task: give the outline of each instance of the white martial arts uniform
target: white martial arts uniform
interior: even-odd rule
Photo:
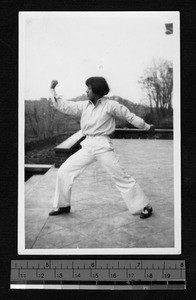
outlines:
[[[109,173],[117,188],[120,192],[129,210],[132,214],[140,212],[149,202],[149,201],[137,182],[129,175],[125,171],[119,163],[119,157],[115,154],[112,142],[109,136],[111,133],[115,131],[115,117],[119,117],[125,119],[136,127],[146,130],[150,130],[150,125],[144,122],[144,120],[132,113],[124,106],[115,101],[108,99],[104,97],[99,99],[95,106],[91,101],[77,101],[77,102],[66,100],[58,96],[55,91],[51,88],[51,96],[54,107],[67,114],[81,116],[81,129],[86,138],[81,144],[82,148],[66,160],[59,169],[57,174],[56,187],[53,207],[56,208],[69,206],[71,202],[71,191],[73,182],[89,164],[96,160],[100,162],[104,169]]]

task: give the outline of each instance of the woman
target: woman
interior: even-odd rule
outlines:
[[[56,186],[53,209],[48,215],[53,216],[70,212],[71,206],[71,191],[74,180],[82,173],[86,167],[94,161],[99,161],[105,170],[109,173],[117,188],[120,192],[129,210],[133,214],[140,214],[140,218],[146,218],[152,215],[152,208],[146,196],[136,181],[129,175],[125,171],[120,165],[118,156],[115,154],[112,142],[109,136],[115,129],[115,118],[117,117],[125,119],[136,127],[145,130],[154,130],[154,125],[150,125],[144,122],[144,120],[132,113],[124,106],[115,101],[103,97],[108,94],[110,90],[106,80],[102,77],[91,77],[86,80],[87,90],[86,92],[89,100],[85,101],[79,101],[75,102],[66,100],[56,94],[55,88],[58,83],[56,80],[53,80],[50,87],[53,106],[63,113],[81,117],[81,127],[82,133],[86,136],[85,140],[81,143],[82,148],[66,160],[59,169],[57,175]]]

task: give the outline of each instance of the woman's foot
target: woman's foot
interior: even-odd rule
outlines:
[[[49,214],[51,216],[55,216],[56,215],[69,213],[71,208],[72,207],[69,206],[65,207],[60,207],[52,210]]]
[[[152,205],[149,205],[145,206],[140,214],[140,218],[144,219],[150,217],[152,214],[153,210],[151,206]]]

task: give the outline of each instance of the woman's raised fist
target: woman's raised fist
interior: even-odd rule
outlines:
[[[53,89],[55,88],[58,83],[58,81],[56,80],[52,80],[50,88]]]

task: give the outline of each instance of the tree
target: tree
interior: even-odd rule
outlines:
[[[172,107],[172,101],[173,79],[173,69],[172,62],[165,60],[158,60],[157,62],[153,60],[153,66],[145,70],[144,76],[141,77],[139,81],[145,91],[146,91],[148,100],[150,105],[151,113],[152,114],[155,108],[158,118],[164,118],[167,114],[171,115],[173,110]]]

